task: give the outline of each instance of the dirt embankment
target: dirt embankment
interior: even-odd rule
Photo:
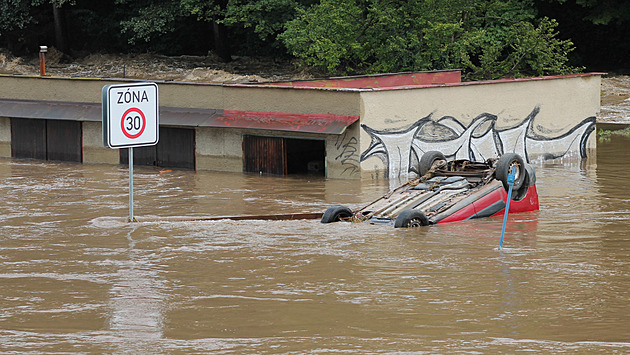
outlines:
[[[610,76],[602,79],[601,100],[601,111],[598,117],[598,122],[630,124],[630,76],[622,75]]]
[[[55,76],[127,78],[197,82],[227,83],[302,79],[311,78],[312,74],[297,70],[295,65],[291,61],[257,57],[235,57],[232,62],[224,63],[217,57],[211,54],[207,56],[179,56],[173,57],[151,54],[94,54],[70,61],[62,61],[63,55],[51,47],[46,55],[46,74]],[[0,74],[12,74],[39,75],[39,58],[27,59],[10,55],[7,51],[0,49]]]
[[[64,61],[61,53],[51,48],[46,56],[46,73],[55,76],[129,78],[155,80],[167,80],[193,82],[228,83],[272,81],[300,79],[306,79],[324,76],[311,72],[299,71],[292,61],[257,57],[235,57],[232,62],[226,64],[211,54],[207,56],[181,56],[173,57],[151,54],[94,54],[68,62]],[[598,122],[630,123],[630,76],[612,75],[602,79],[602,107]],[[0,49],[0,74],[12,74],[39,75],[39,58],[26,59],[12,56],[5,50]]]

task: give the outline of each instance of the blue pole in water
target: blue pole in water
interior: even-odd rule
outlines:
[[[498,249],[502,251],[507,220],[511,198],[513,187],[515,181],[516,167],[512,167],[511,171],[508,175],[508,185],[509,185],[506,204],[504,212],[504,217],[501,235],[499,247]]]

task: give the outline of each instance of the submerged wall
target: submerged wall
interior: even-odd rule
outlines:
[[[191,140],[194,146],[195,169],[239,172],[244,170],[243,136],[250,135],[324,141],[326,176],[334,178],[393,178],[413,176],[419,159],[425,151],[440,150],[449,158],[482,160],[508,152],[517,152],[530,161],[542,158],[587,157],[595,146],[594,127],[599,108],[601,78],[599,73],[552,77],[461,83],[458,71],[430,73],[403,73],[388,77],[340,79],[277,83],[220,85],[216,84],[159,82],[161,112],[167,109],[170,119],[160,125],[187,128],[194,131]],[[11,118],[51,119],[37,110],[38,102],[46,106],[41,110],[54,111],[60,105],[70,109],[70,116],[59,119],[81,121],[82,162],[116,164],[120,161],[119,151],[103,147],[100,111],[101,90],[104,85],[129,82],[129,80],[61,78],[0,75],[0,156],[12,157]],[[219,126],[207,123],[229,110],[233,118],[240,112],[280,113],[272,117],[260,116],[253,126],[232,125],[232,121],[224,119]],[[312,130],[319,124],[335,117],[359,119],[354,123],[343,123],[345,129],[332,129],[325,125],[320,132]],[[35,107],[18,114],[8,109],[8,101],[30,100]],[[296,118],[286,127],[279,125],[277,120]],[[378,87],[380,82],[390,86]]]
[[[10,118],[4,117],[0,117],[0,157],[11,157],[11,131]]]
[[[361,168],[364,173],[376,176],[384,174],[390,178],[413,174],[418,161],[424,152],[435,150],[443,152],[448,158],[457,159],[483,160],[508,152],[516,152],[530,161],[571,156],[585,159],[596,144],[594,134],[596,116],[599,112],[601,76],[597,75],[580,75],[543,78],[467,83],[459,85],[446,85],[409,90],[365,92],[361,94]]]

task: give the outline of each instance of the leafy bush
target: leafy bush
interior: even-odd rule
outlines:
[[[298,12],[297,17],[288,23],[285,31],[279,36],[291,54],[302,60],[305,65],[312,65],[324,68],[332,74],[345,74],[461,68],[469,79],[489,79],[508,76],[516,77],[530,75],[564,74],[576,72],[581,69],[569,66],[567,55],[574,49],[571,41],[557,39],[556,21],[545,18],[535,21],[535,11],[531,1],[431,0],[388,1],[368,0],[323,0],[318,4]]]

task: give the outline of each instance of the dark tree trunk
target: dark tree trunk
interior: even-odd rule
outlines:
[[[213,38],[215,53],[225,62],[229,62],[232,60],[231,53],[227,38],[227,31],[225,25],[217,23],[217,22],[213,20],[212,25]]]
[[[67,46],[65,26],[64,19],[63,9],[59,7],[53,3],[53,16],[54,24],[55,40],[56,48],[63,53],[66,53],[68,48]]]

